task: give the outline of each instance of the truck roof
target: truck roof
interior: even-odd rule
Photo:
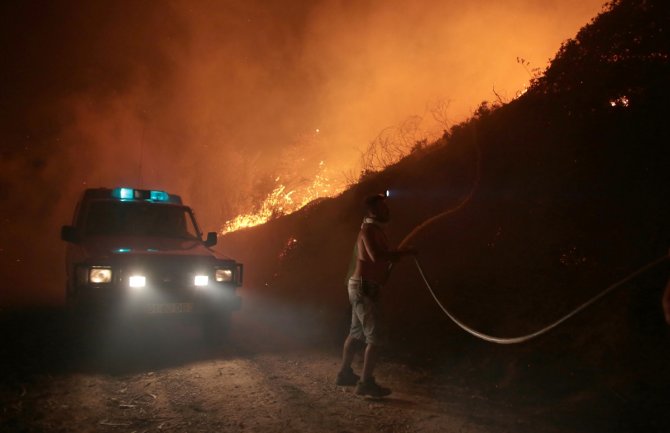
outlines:
[[[182,205],[182,201],[180,195],[168,194],[167,192],[159,190],[152,190],[138,189],[126,187],[119,187],[114,189],[106,188],[90,188],[85,190],[82,197],[82,202],[86,202],[91,200],[110,199],[124,201],[135,201],[176,204]]]

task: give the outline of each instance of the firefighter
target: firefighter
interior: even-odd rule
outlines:
[[[344,343],[342,364],[335,383],[341,386],[356,386],[356,394],[366,396],[381,397],[391,394],[391,389],[377,385],[373,374],[382,341],[381,329],[383,325],[380,315],[380,296],[383,285],[387,279],[391,264],[405,256],[416,253],[413,248],[390,249],[383,226],[390,221],[390,212],[386,202],[386,194],[378,194],[365,198],[366,214],[357,237],[354,252],[353,271],[348,281],[348,294],[352,309],[352,317],[350,331]],[[351,366],[357,348],[365,344],[363,369],[361,378],[354,373]]]

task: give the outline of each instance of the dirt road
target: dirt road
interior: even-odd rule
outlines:
[[[385,381],[396,389],[392,397],[376,401],[356,397],[350,389],[335,387],[332,382],[333,372],[337,367],[335,358],[317,354],[293,353],[242,358],[233,356],[191,363],[182,367],[125,375],[81,374],[43,378],[16,391],[16,396],[5,411],[6,426],[18,431],[152,431],[207,432],[214,431],[295,432],[399,432],[432,431],[480,432],[493,430],[449,408],[449,404],[435,399],[422,387],[396,381]],[[393,365],[384,372],[384,376],[400,368]],[[414,372],[409,378],[420,379]]]
[[[622,406],[637,413],[636,402],[615,393],[594,390],[550,396],[537,394],[539,389],[515,383],[493,383],[484,387],[462,380],[463,368],[447,372],[421,367],[422,362],[410,362],[398,353],[388,353],[378,368],[378,381],[393,388],[393,395],[383,399],[360,398],[351,389],[334,385],[334,377],[339,366],[339,344],[335,342],[295,339],[273,324],[258,317],[243,317],[235,320],[229,341],[221,347],[215,347],[204,341],[197,328],[186,326],[147,331],[120,345],[98,340],[96,345],[85,339],[75,340],[68,337],[61,314],[39,312],[4,320],[0,390],[0,431],[5,432],[422,432],[532,432],[631,431],[617,419]],[[646,419],[648,431],[653,431],[660,421]],[[361,360],[357,358],[354,368],[360,372]]]
[[[229,342],[223,348],[214,348],[203,342],[197,329],[177,326],[169,332],[148,333],[134,340],[135,344],[115,348],[120,351],[112,354],[105,346],[82,347],[79,353],[55,336],[60,332],[54,323],[42,328],[42,335],[35,334],[35,328],[16,333],[14,353],[5,355],[5,370],[14,368],[14,374],[7,374],[2,384],[2,431],[68,432],[209,432],[213,431],[236,432],[385,432],[444,431],[466,432],[509,431],[512,425],[502,428],[500,421],[510,422],[509,416],[502,416],[502,408],[486,407],[487,414],[475,417],[470,413],[472,405],[485,407],[476,393],[433,382],[427,372],[389,361],[382,364],[377,375],[382,382],[395,390],[392,396],[379,400],[357,397],[351,388],[334,386],[334,376],[339,366],[339,356],[335,347],[311,349],[281,341],[268,329],[259,334],[245,328],[245,323],[236,322]]]

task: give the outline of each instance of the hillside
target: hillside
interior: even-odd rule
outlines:
[[[330,341],[335,348],[346,333],[348,316],[344,280],[353,243],[362,215],[362,199],[368,194],[390,189],[392,220],[388,233],[396,244],[426,219],[456,206],[472,192],[471,198],[457,211],[433,222],[410,240],[441,299],[462,320],[487,333],[503,336],[524,334],[540,328],[647,263],[667,253],[670,246],[670,190],[667,107],[670,96],[670,7],[663,1],[624,0],[611,2],[609,8],[562,46],[550,66],[521,98],[502,104],[483,103],[471,119],[453,127],[436,143],[417,151],[382,172],[370,174],[339,197],[315,203],[297,213],[222,238],[220,250],[245,262],[247,308],[276,329],[315,341]],[[670,378],[670,334],[662,319],[659,299],[668,274],[667,261],[633,281],[552,333],[521,346],[501,347],[480,342],[454,326],[433,303],[410,260],[396,266],[384,294],[393,340],[389,354],[430,367],[452,379],[475,384],[498,396],[508,394],[531,400],[545,394],[556,404],[554,416],[560,419],[561,409],[590,402],[596,417],[623,417],[622,422],[662,422],[648,416],[668,403],[667,397],[658,397]]]

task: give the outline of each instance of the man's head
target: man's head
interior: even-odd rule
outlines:
[[[387,196],[384,194],[377,194],[366,197],[364,201],[368,217],[374,218],[376,220],[380,222],[388,222],[390,219],[390,212],[388,207],[385,201]]]

